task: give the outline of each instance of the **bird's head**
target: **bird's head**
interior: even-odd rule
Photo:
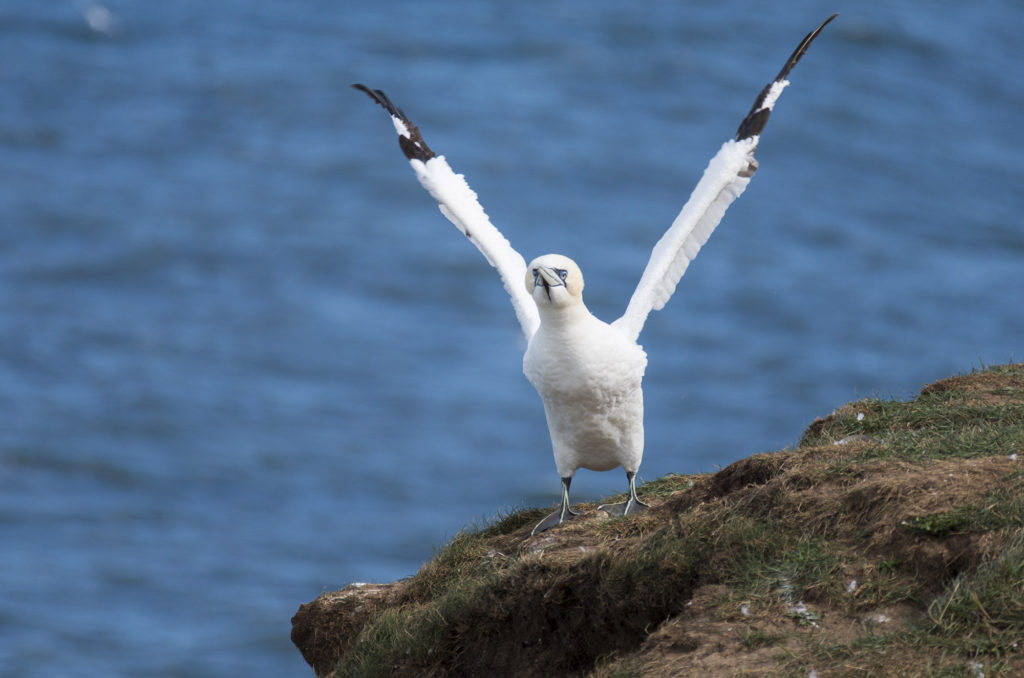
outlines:
[[[576,263],[567,257],[555,254],[548,254],[534,259],[527,268],[525,283],[527,290],[534,299],[540,309],[549,308],[560,308],[582,304],[582,292],[584,285],[582,274]]]

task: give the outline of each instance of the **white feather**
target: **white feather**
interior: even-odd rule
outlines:
[[[661,309],[672,295],[679,281],[689,265],[721,220],[728,207],[745,189],[749,182],[757,136],[740,141],[732,140],[725,143],[711,160],[690,197],[673,223],[655,246],[644,272],[623,316],[612,324],[633,340],[637,339],[650,312]]]
[[[779,80],[772,83],[768,93],[765,98],[759,110],[767,109],[772,110],[777,100],[785,88],[790,84],[788,80]]]
[[[620,466],[626,470],[630,495],[625,503],[600,506],[610,513],[626,514],[646,507],[636,496],[635,477],[643,456],[643,408],[642,381],[647,357],[636,341],[651,310],[661,309],[672,295],[682,275],[721,220],[729,205],[743,192],[757,167],[754,152],[768,115],[787,83],[785,77],[832,16],[803,40],[774,81],[761,94],[736,135],[740,139],[727,141],[711,160],[685,206],[656,245],[623,316],[610,325],[594,317],[583,303],[583,276],[570,258],[554,254],[539,256],[529,265],[534,275],[528,278],[526,261],[495,228],[462,175],[454,173],[443,157],[433,154],[410,121],[379,91],[356,85],[389,111],[401,140],[401,146],[422,186],[436,199],[443,214],[472,241],[502,278],[528,343],[523,363],[524,372],[543,400],[557,468],[562,481],[561,507],[534,528],[534,534],[570,519],[569,483],[579,467],[602,471]]]
[[[439,204],[440,211],[464,234],[468,237],[500,275],[505,289],[510,296],[517,318],[527,341],[534,335],[540,322],[537,307],[525,288],[526,264],[524,259],[492,223],[478,201],[477,195],[467,184],[463,175],[454,173],[443,156],[435,156],[425,162],[415,159],[409,161],[421,184]]]

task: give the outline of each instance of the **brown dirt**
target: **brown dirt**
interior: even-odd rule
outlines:
[[[1024,371],[1015,370],[1004,372],[991,372],[980,374],[953,376],[931,383],[921,390],[922,395],[942,393],[949,391],[961,391],[970,395],[968,402],[978,404],[990,404],[1001,405],[1021,402],[1021,393],[1024,389]]]
[[[330,675],[372,614],[391,603],[398,588],[395,584],[353,584],[339,591],[326,593],[309,603],[301,605],[292,622],[291,638],[318,676]]]
[[[746,676],[807,675],[824,654],[822,648],[912,627],[925,613],[927,604],[959,574],[975,568],[995,537],[992,533],[955,533],[934,537],[906,527],[915,519],[981,501],[990,490],[1020,476],[1020,463],[1004,455],[916,463],[883,459],[842,463],[874,442],[858,438],[845,445],[826,445],[751,456],[651,502],[652,511],[614,523],[596,509],[560,528],[531,538],[528,525],[480,540],[478,562],[488,559],[501,573],[494,585],[477,593],[485,610],[479,624],[451,621],[448,633],[458,639],[457,665],[425,665],[414,659],[393,664],[390,675],[543,676]],[[880,563],[893,563],[886,585],[911,592],[901,600],[890,601],[866,584],[847,592],[803,589],[799,601],[780,591],[744,601],[719,575],[737,550],[715,551],[727,521],[735,516],[768,521],[793,534],[823,537],[837,550],[842,581],[868,582],[883,577]],[[441,554],[414,578],[383,585],[351,586],[301,606],[294,618],[292,638],[318,676],[329,676],[365,636],[366,623],[382,610],[421,606],[443,591],[450,576]],[[925,648],[903,648],[877,660],[832,664],[832,670],[817,675],[925,675],[927,666],[937,670],[952,662]],[[1021,402],[1024,372],[948,378],[924,388],[925,394],[957,389],[981,403]],[[697,568],[676,554],[649,556],[668,531],[701,534],[708,547]],[[628,567],[655,569],[657,577],[675,582],[674,589],[644,597]],[[798,601],[814,609],[813,619],[793,613]],[[622,587],[623,596],[608,598],[610,580]],[[1008,661],[1024,672],[1020,657]]]

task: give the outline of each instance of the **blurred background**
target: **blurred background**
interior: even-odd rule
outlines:
[[[52,1],[0,5],[0,672],[13,676],[305,676],[311,673],[289,640],[290,618],[300,604],[353,581],[387,581],[413,574],[456,531],[517,507],[554,504],[559,489],[540,401],[520,372],[523,341],[502,284],[477,251],[441,216],[402,158],[388,117],[349,84],[383,88],[477,192],[492,219],[527,259],[553,250],[574,257],[587,277],[586,299],[593,313],[610,322],[623,312],[653,245],[681,208],[704,167],[802,37],[834,11],[841,12],[798,65],[760,143],[760,171],[690,268],[666,309],[651,316],[644,331],[647,446],[641,477],[713,471],[749,454],[794,445],[810,421],[859,396],[910,397],[927,381],[1021,356],[1024,241],[1020,119],[1024,104],[1024,13],[1017,2],[792,2],[768,12],[740,3],[567,1],[507,3],[172,2]],[[572,489],[578,501],[624,490],[623,474],[580,472]]]

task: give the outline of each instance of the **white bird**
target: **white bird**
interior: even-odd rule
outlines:
[[[720,221],[728,206],[742,193],[758,166],[753,154],[773,106],[788,83],[787,76],[822,29],[836,17],[835,13],[802,40],[777,76],[761,92],[733,138],[726,142],[711,160],[685,206],[655,247],[624,315],[609,325],[590,314],[581,297],[584,283],[580,269],[570,258],[552,253],[534,259],[529,266],[491,222],[465,180],[427,146],[416,126],[379,90],[353,84],[388,111],[399,136],[399,144],[421,184],[435,198],[442,213],[471,241],[499,273],[528,343],[523,362],[524,373],[543,400],[556,466],[562,485],[560,507],[536,526],[532,535],[562,523],[578,514],[570,508],[568,487],[580,467],[601,472],[623,466],[628,480],[628,498],[622,503],[598,506],[613,515],[628,515],[647,508],[636,494],[636,475],[642,459],[644,443],[642,381],[647,357],[637,341],[649,312],[663,308],[689,264]]]

